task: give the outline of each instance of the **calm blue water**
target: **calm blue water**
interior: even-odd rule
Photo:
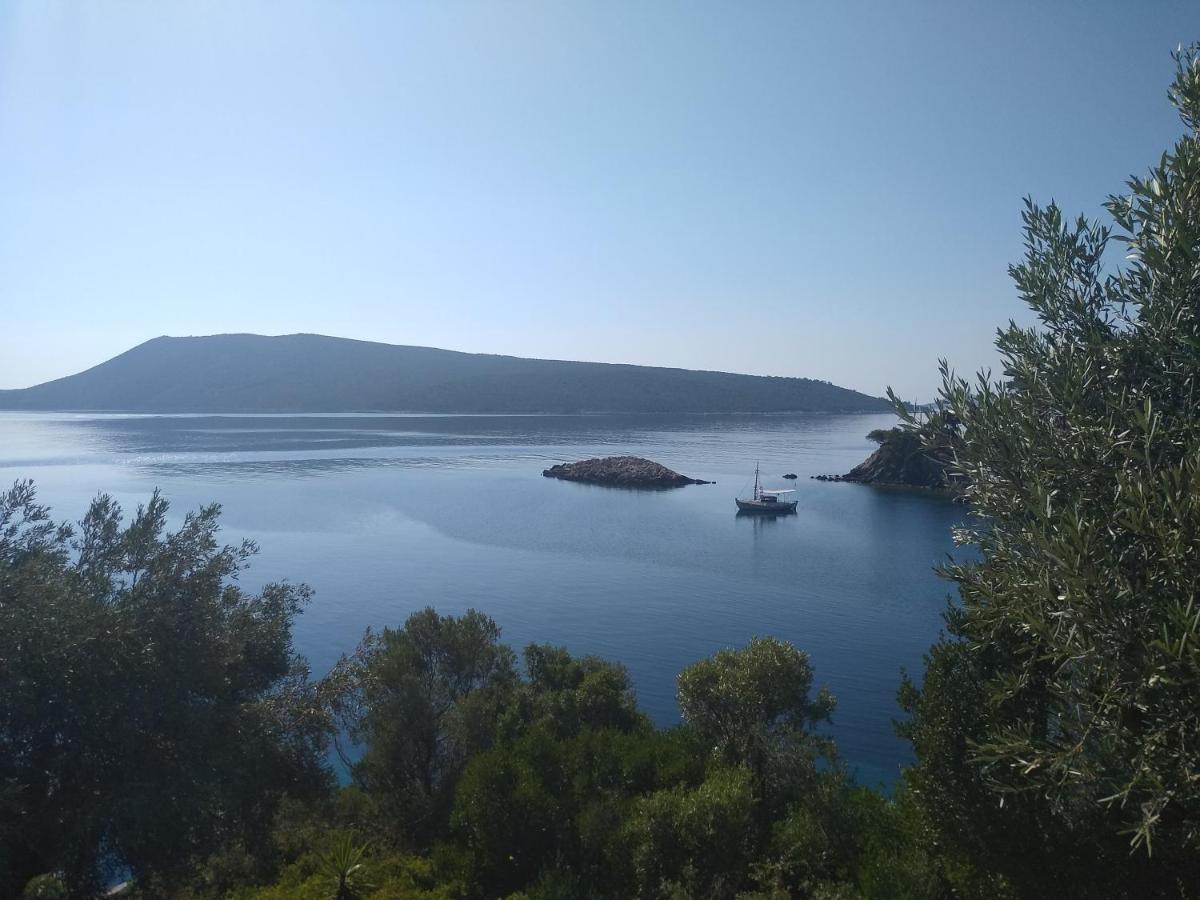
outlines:
[[[675,723],[674,677],[684,665],[755,635],[772,634],[810,652],[818,678],[838,695],[834,731],[843,755],[864,783],[891,782],[909,752],[891,731],[900,668],[920,673],[923,653],[937,635],[948,587],[930,569],[953,550],[949,529],[962,518],[963,508],[935,498],[808,480],[810,474],[847,471],[873,448],[863,435],[893,422],[892,416],[703,417],[135,416],[0,413],[0,484],[31,476],[58,518],[77,520],[97,491],[109,492],[131,510],[159,486],[179,514],[202,503],[220,501],[227,539],[253,538],[263,550],[243,581],[248,585],[284,578],[311,584],[317,595],[296,626],[296,643],[319,675],[354,646],[367,626],[395,625],[426,604],[452,614],[474,606],[497,619],[509,643],[551,642],[625,663],[644,707],[661,724]],[[718,482],[664,492],[625,491],[546,480],[539,472],[553,462],[628,453],[650,457],[688,475]],[[756,459],[777,488],[781,472],[798,472],[799,515],[775,520],[736,517],[733,496],[748,492]]]

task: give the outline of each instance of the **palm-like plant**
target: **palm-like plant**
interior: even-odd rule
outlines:
[[[318,853],[320,870],[332,883],[329,900],[358,900],[371,888],[366,876],[364,859],[368,845],[355,843],[352,832],[341,832],[334,838],[326,851]]]

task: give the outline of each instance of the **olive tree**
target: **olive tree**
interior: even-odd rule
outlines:
[[[1045,867],[1072,872],[1060,882],[1065,894],[1103,886],[1108,895],[1171,893],[1200,875],[1200,426],[1200,50],[1177,53],[1177,74],[1169,92],[1187,131],[1145,176],[1131,178],[1126,192],[1107,200],[1110,224],[1067,218],[1059,208],[1027,201],[1023,216],[1027,254],[1009,270],[1021,298],[1036,316],[1037,326],[1007,325],[996,336],[1004,373],[968,381],[944,370],[939,409],[926,423],[909,422],[942,448],[948,444],[973,515],[957,537],[978,549],[978,558],[945,567],[961,596],[947,617],[949,636],[931,650],[923,690],[909,684],[903,692],[919,762],[913,779],[952,842],[971,830],[997,838],[995,861],[1016,891],[1035,867],[1011,857],[1022,839],[1046,850]],[[1126,250],[1123,264],[1112,259],[1114,244]]]

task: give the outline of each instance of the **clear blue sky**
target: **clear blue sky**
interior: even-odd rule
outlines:
[[[1173,141],[1181,128],[1165,97],[1174,46],[1200,38],[1200,4],[1162,2],[647,3],[159,2],[7,2],[0,3],[0,387],[23,386],[80,370],[158,334],[311,332],[466,350],[817,377],[877,394],[890,382],[907,397],[931,397],[939,355],[963,370],[994,362],[990,345],[994,326],[1021,312],[1005,272],[1020,252],[1019,203],[1025,193],[1090,214]]]

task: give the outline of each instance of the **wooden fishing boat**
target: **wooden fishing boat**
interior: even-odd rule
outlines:
[[[734,498],[739,512],[754,514],[773,515],[794,513],[799,501],[783,499],[784,495],[794,493],[794,490],[766,490],[760,486],[759,468],[756,464],[753,496],[749,498]]]

